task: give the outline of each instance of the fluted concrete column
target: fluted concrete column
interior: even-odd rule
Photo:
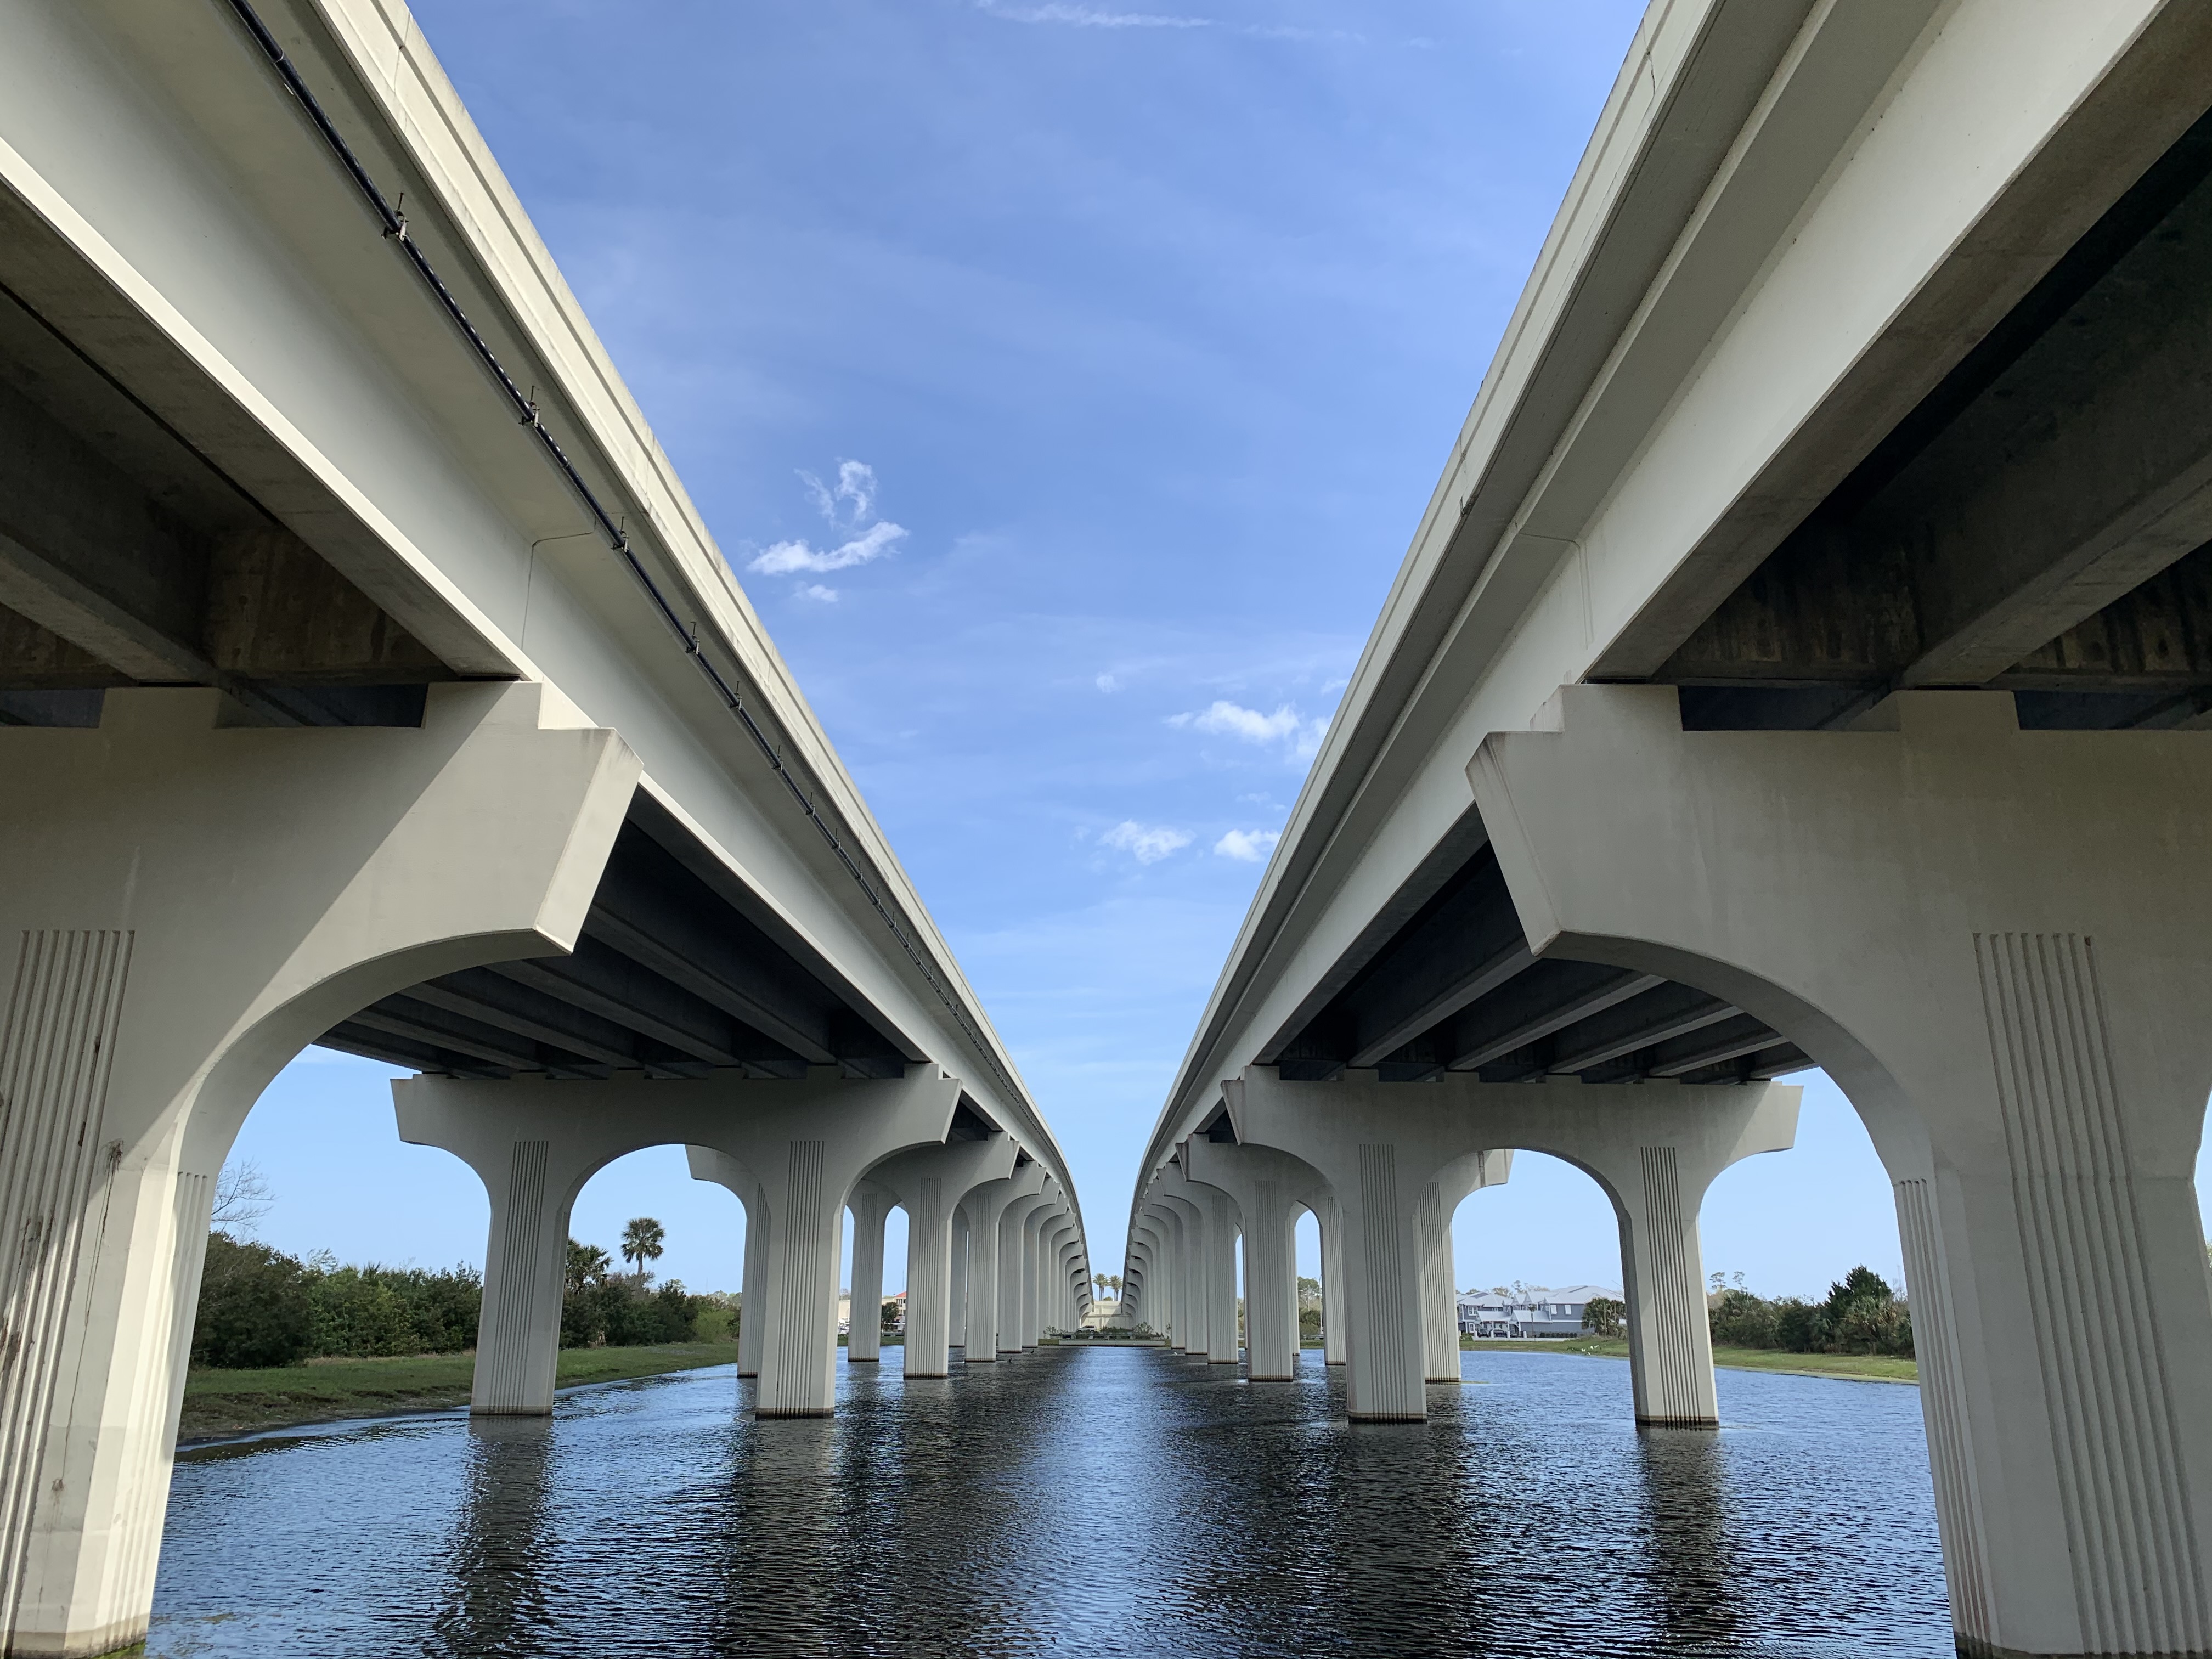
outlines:
[[[1462,1381],[1453,1246],[1452,1222],[1458,1205],[1474,1190],[1505,1183],[1510,1174],[1511,1151],[1501,1149],[1488,1152],[1481,1158],[1459,1161],[1449,1166],[1450,1172],[1423,1185],[1416,1207],[1416,1222],[1423,1252],[1421,1285],[1425,1382],[1454,1385]]]
[[[1607,1190],[1621,1224],[1638,1420],[1651,1424],[1710,1425],[1717,1421],[1694,1218],[1710,1181],[1738,1158],[1792,1144],[1799,1090],[1779,1085],[1692,1087],[1492,1085],[1455,1073],[1421,1085],[1379,1083],[1373,1073],[1348,1070],[1331,1083],[1283,1083],[1271,1069],[1254,1068],[1224,1086],[1238,1139],[1283,1148],[1322,1171],[1342,1206],[1350,1340],[1347,1410],[1358,1420],[1418,1420],[1425,1415],[1422,1278],[1432,1247],[1419,1221],[1424,1189],[1455,1190],[1501,1146],[1551,1152],[1580,1165]]]
[[[745,1212],[746,1227],[743,1256],[737,1375],[741,1378],[757,1376],[763,1321],[749,1316],[756,1297],[763,1298],[762,1242],[767,1237],[770,1224],[765,1194],[758,1181],[736,1158],[711,1148],[695,1146],[687,1148],[691,1176],[723,1186],[739,1200]]]
[[[1142,1300],[1137,1310],[1140,1320],[1172,1345],[1169,1291],[1170,1277],[1164,1224],[1155,1218],[1140,1226],[1140,1236],[1146,1240],[1143,1255]]]
[[[835,1314],[844,1199],[865,1165],[896,1151],[944,1137],[961,1086],[933,1066],[914,1066],[902,1080],[847,1080],[832,1067],[812,1068],[804,1080],[748,1079],[720,1073],[699,1079],[656,1079],[629,1073],[596,1081],[520,1078],[496,1083],[422,1076],[393,1084],[402,1139],[453,1150],[481,1172],[497,1170],[536,1140],[547,1146],[547,1193],[556,1197],[563,1231],[568,1206],[591,1173],[615,1158],[648,1146],[676,1144],[726,1152],[760,1183],[768,1224],[759,1230],[760,1300],[747,1314],[762,1321],[757,1413],[768,1416],[830,1414],[834,1399]],[[506,1313],[489,1271],[478,1360],[503,1348]],[[530,1355],[531,1386],[550,1389],[551,1352]],[[718,1180],[726,1170],[694,1159],[695,1176]]]
[[[1045,1322],[1045,1332],[1072,1329],[1080,1318],[1074,1279],[1081,1250],[1080,1241],[1071,1216],[1059,1235],[1054,1253],[1054,1268],[1052,1277],[1053,1291],[1050,1311]]]
[[[1299,1340],[1295,1246],[1296,1209],[1301,1194],[1313,1194],[1324,1184],[1317,1171],[1279,1149],[1194,1138],[1182,1144],[1181,1153],[1191,1179],[1228,1194],[1243,1218],[1246,1343],[1249,1374],[1255,1380],[1286,1380],[1293,1376]]]
[[[1018,1318],[1019,1346],[1024,1351],[1033,1350],[1037,1344],[1047,1288],[1047,1243],[1065,1201],[1058,1198],[1054,1182],[1054,1202],[1034,1209],[1025,1217],[1020,1245],[1020,1293]]]
[[[1155,1188],[1170,1199],[1185,1200],[1203,1217],[1197,1251],[1195,1294],[1204,1297],[1206,1336],[1205,1352],[1212,1364],[1236,1364],[1242,1355],[1237,1313],[1236,1245],[1241,1218],[1236,1200],[1223,1189],[1191,1181],[1179,1164],[1172,1163],[1158,1178]]]
[[[1000,1133],[983,1140],[960,1140],[908,1152],[870,1169],[866,1182],[889,1193],[907,1212],[908,1243],[904,1372],[908,1377],[941,1377],[948,1375],[957,1216],[965,1197],[984,1184],[1012,1176],[1018,1148]]]
[[[1322,1318],[1325,1364],[1343,1365],[1348,1362],[1350,1320],[1343,1254],[1343,1227],[1341,1209],[1332,1194],[1308,1206],[1316,1217],[1320,1237],[1322,1294]]]
[[[853,1188],[845,1206],[853,1218],[852,1262],[847,1352],[848,1363],[877,1363],[880,1357],[880,1332],[886,1221],[897,1200],[889,1190],[865,1179]]]
[[[2153,1655],[2212,1653],[2212,1315],[2193,1181],[2212,1060],[2212,733],[2021,731],[2007,692],[1899,692],[1844,733],[1684,732],[1670,688],[1565,687],[1536,731],[1486,738],[1468,773],[1524,930],[1544,951],[1657,972],[1717,995],[1780,1030],[1837,1079],[1859,1111],[1895,1185],[1953,1617],[1964,1653]],[[1662,1212],[1670,1172],[1651,1171]]]
[[[0,937],[13,942],[0,1039],[0,1317],[10,1358],[0,1378],[0,1646],[11,1653],[94,1652],[132,1643],[146,1631],[214,1176],[261,1090],[301,1048],[370,1002],[434,975],[571,948],[639,775],[635,759],[611,732],[586,729],[538,684],[433,686],[420,728],[282,729],[232,725],[217,691],[137,688],[109,690],[98,728],[0,728]]]
[[[983,1183],[963,1202],[970,1225],[967,1338],[964,1358],[969,1365],[995,1363],[998,1356],[999,1321],[1001,1310],[1002,1218],[1010,1206],[1038,1195],[1047,1177],[1043,1166],[1033,1161],[1017,1167],[1012,1177]]]
[[[948,1347],[964,1349],[968,1336],[968,1273],[971,1231],[964,1203],[954,1207],[950,1238],[947,1323]]]
[[[1171,1267],[1174,1276],[1173,1300],[1176,1323],[1176,1348],[1200,1358],[1209,1358],[1212,1344],[1211,1322],[1212,1299],[1207,1290],[1204,1270],[1205,1243],[1205,1211],[1192,1198],[1168,1191],[1157,1181],[1152,1190],[1154,1201],[1170,1219]]]
[[[1024,1244],[1033,1215],[1058,1200],[1058,1182],[1047,1175],[1035,1193],[1012,1199],[1000,1211],[997,1248],[998,1304],[994,1324],[997,1351],[1000,1355],[1020,1353],[1024,1345],[1022,1333],[1028,1258]]]

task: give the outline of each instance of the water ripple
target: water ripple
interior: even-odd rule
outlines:
[[[996,1659],[1045,1653],[1270,1659],[1587,1655],[1597,1659],[1834,1659],[1952,1653],[1916,1389],[1723,1372],[1720,1433],[1634,1430],[1626,1364],[1534,1352],[1469,1353],[1467,1388],[1432,1389],[1426,1425],[1352,1425],[1343,1419],[1342,1380],[1306,1353],[1296,1382],[1250,1384],[1223,1367],[1153,1351],[1069,1349],[924,1382],[841,1365],[836,1419],[758,1422],[741,1413],[751,1389],[723,1368],[571,1394],[553,1419],[415,1419],[276,1437],[185,1453],[176,1471],[148,1659],[649,1658],[769,1655]]]

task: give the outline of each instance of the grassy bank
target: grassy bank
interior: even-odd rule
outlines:
[[[265,1370],[195,1369],[187,1376],[179,1437],[186,1442],[302,1424],[463,1407],[469,1401],[475,1356],[464,1354],[318,1360],[295,1366]],[[735,1343],[709,1343],[564,1350],[559,1355],[556,1385],[565,1388],[735,1363]]]
[[[1916,1383],[1919,1380],[1915,1359],[1887,1357],[1790,1352],[1770,1350],[1717,1347],[1714,1351],[1715,1364],[1724,1368],[1889,1382]],[[1500,1339],[1464,1339],[1462,1346],[1475,1351],[1496,1349],[1574,1353],[1626,1358],[1629,1351],[1623,1339],[1595,1339],[1516,1340]]]

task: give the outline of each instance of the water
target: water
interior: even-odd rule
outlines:
[[[1296,1383],[1261,1384],[1158,1350],[1071,1349],[909,1385],[896,1367],[841,1369],[836,1420],[756,1422],[738,1411],[740,1385],[728,1368],[605,1387],[565,1396],[552,1421],[441,1416],[294,1433],[185,1453],[176,1468],[149,1659],[340,1659],[774,1656],[1682,1656],[1806,1659],[1952,1654],[1917,1389],[1724,1370],[1719,1433],[1636,1431],[1625,1362],[1519,1352],[1468,1352],[1462,1389],[1432,1389],[1427,1425],[1349,1425],[1340,1379],[1307,1352]]]

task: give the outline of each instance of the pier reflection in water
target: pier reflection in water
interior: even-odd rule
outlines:
[[[1152,1351],[1063,1350],[927,1382],[842,1369],[836,1419],[754,1422],[727,1369],[610,1386],[565,1397],[552,1421],[440,1417],[304,1432],[185,1453],[177,1469],[149,1659],[349,1659],[781,1655],[1475,1656],[1948,1656],[1952,1650],[1915,1389],[1723,1372],[1723,1431],[1639,1433],[1630,1425],[1625,1363],[1516,1352],[1467,1354],[1468,1388],[1432,1389],[1427,1425],[1347,1425],[1339,1381],[1309,1352],[1297,1383],[1249,1385],[1222,1367]]]

